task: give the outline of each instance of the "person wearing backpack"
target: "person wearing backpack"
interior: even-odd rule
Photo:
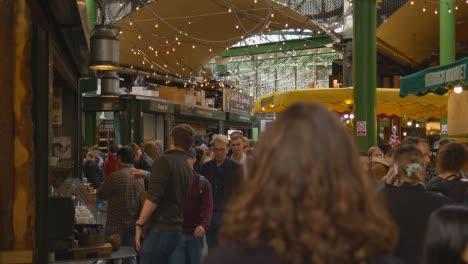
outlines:
[[[213,212],[213,204],[211,186],[209,182],[204,176],[200,175],[194,170],[193,171],[194,180],[187,199],[185,202],[183,212],[184,219],[182,225],[182,234],[183,236],[171,257],[170,264],[200,264],[205,234],[210,224]],[[192,169],[197,160],[196,151],[193,148],[186,152],[185,156]]]

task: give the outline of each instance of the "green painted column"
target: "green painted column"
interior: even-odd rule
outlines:
[[[218,134],[223,135],[225,135],[225,125],[224,120],[219,120],[218,127]]]
[[[354,1],[353,28],[353,76],[354,98],[354,110],[355,114],[354,123],[354,138],[357,145],[361,150],[367,150],[368,148],[377,144],[376,107],[376,82],[377,73],[376,68],[377,64],[376,41],[376,0],[361,0]]]
[[[440,0],[440,65],[444,65],[455,61],[455,57],[456,51],[455,52],[456,45],[456,41],[455,36],[456,36],[455,1],[453,0]]]
[[[164,149],[168,149],[170,141],[170,133],[173,127],[174,123],[174,115],[170,114],[165,114],[164,119]]]
[[[142,106],[141,101],[137,100],[132,100],[134,101],[133,122],[133,141],[139,145],[143,142],[143,117]]]
[[[91,147],[95,145],[96,143],[96,112],[85,112],[85,144],[87,147]]]
[[[90,23],[91,29],[92,32],[96,23],[97,13],[96,0],[86,0],[86,5],[87,9],[88,17]]]
[[[116,140],[116,144],[121,144],[121,122],[120,111],[114,111],[114,129]]]

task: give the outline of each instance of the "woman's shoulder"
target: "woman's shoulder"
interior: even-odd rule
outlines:
[[[229,264],[239,263],[246,264],[257,264],[261,263],[278,264],[289,264],[286,262],[282,262],[275,254],[273,250],[266,248],[258,247],[260,248],[248,248],[243,246],[235,245],[220,245],[214,249],[209,252],[207,259],[206,264],[220,264],[218,263]]]

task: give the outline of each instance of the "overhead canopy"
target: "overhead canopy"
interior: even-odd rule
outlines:
[[[438,7],[440,12],[439,1],[430,1],[417,0],[413,1],[409,1],[388,18],[383,24],[378,27],[376,34],[377,36],[378,50],[386,55],[399,61],[399,62],[415,66],[433,58],[437,61],[437,56],[431,56],[440,49],[439,32],[440,15],[433,14]],[[466,50],[466,45],[464,45],[468,40],[468,35],[467,31],[468,25],[468,5],[463,1],[458,1],[458,9],[454,10],[456,19],[456,35],[457,50],[460,51]],[[422,12],[425,5],[427,12]]]
[[[460,60],[446,65],[430,68],[405,77],[401,78],[401,83],[400,96],[404,97],[410,94],[421,96],[430,93],[434,93],[440,95],[447,93],[448,89],[451,89],[456,86],[468,86],[468,57]]]
[[[256,3],[252,0],[215,1],[209,0],[159,0],[150,3],[129,14],[114,24],[121,29],[120,40],[120,64],[137,68],[165,73],[176,74],[187,77],[193,75],[200,70],[214,57],[228,47],[251,36],[277,30],[289,28],[320,30],[318,26],[309,19],[291,8],[271,0],[263,0]]]
[[[448,95],[438,96],[433,94],[429,94],[423,97],[419,97],[411,95],[405,98],[400,98],[398,89],[393,89],[377,88],[377,115],[381,117],[387,117],[391,118],[400,117],[407,117],[413,119],[418,119],[441,118],[447,116]],[[353,104],[353,88],[322,88],[318,89],[308,89],[283,92],[279,92],[265,96],[255,101],[254,106],[254,113],[261,112],[268,113],[274,111],[281,112],[295,103],[303,101],[324,103],[330,109],[337,112],[352,112]]]

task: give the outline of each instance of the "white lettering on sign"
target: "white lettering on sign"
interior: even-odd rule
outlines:
[[[462,64],[455,67],[445,70],[436,72],[432,72],[425,75],[425,87],[437,86],[442,84],[456,81],[463,80],[466,78],[465,74],[467,65],[466,64]]]
[[[159,110],[167,111],[168,109],[168,105],[164,105],[158,104],[157,107]]]

